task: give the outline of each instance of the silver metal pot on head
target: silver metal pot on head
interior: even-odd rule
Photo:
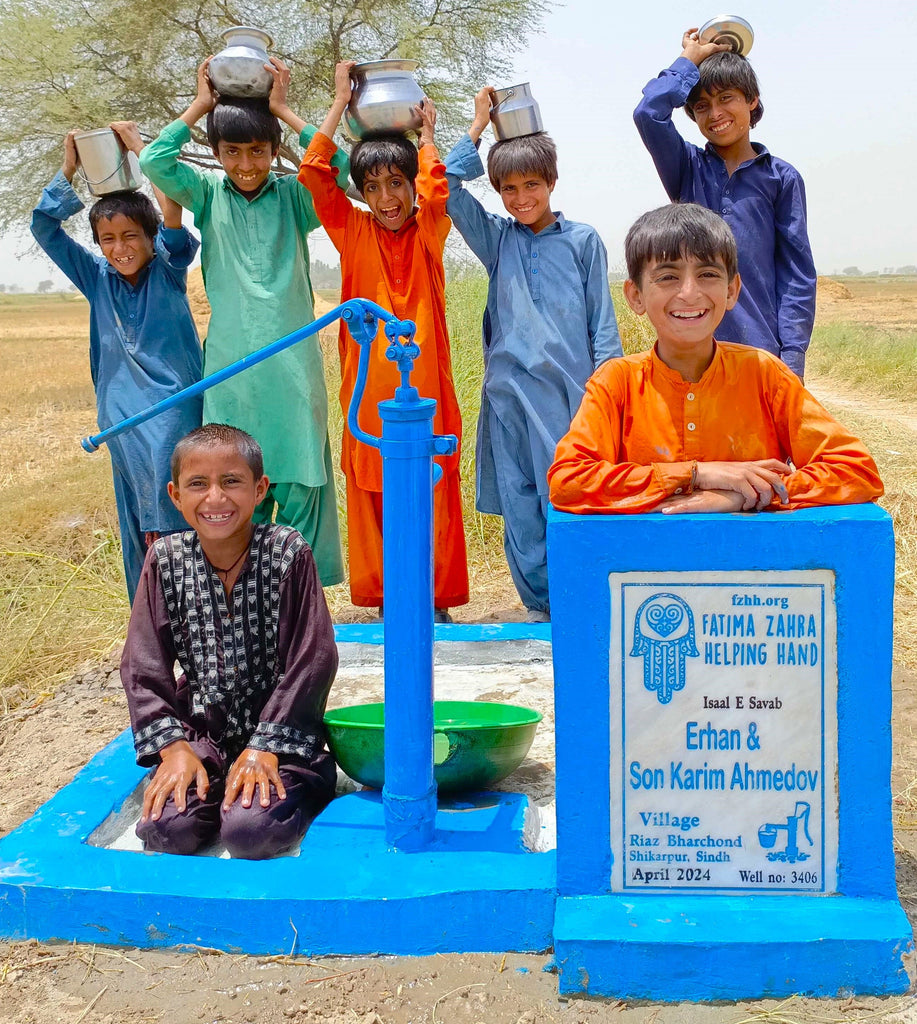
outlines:
[[[412,74],[420,66],[417,60],[392,58],[356,64],[351,70],[353,93],[344,115],[346,132],[354,139],[360,139],[369,134],[379,132],[403,133],[420,130],[423,122],[414,109],[423,101],[424,93]]]
[[[751,25],[744,19],[735,15],[719,15],[704,24],[698,31],[698,35],[701,42],[709,42],[728,43],[733,52],[746,57],[751,50],[754,40],[754,34]]]
[[[139,190],[145,182],[136,155],[127,150],[119,137],[109,128],[95,130],[76,132],[74,138],[80,162],[80,172],[93,195],[99,197],[115,192]]]
[[[522,83],[507,88],[494,90],[494,102],[490,115],[496,139],[500,141],[541,132],[544,128],[538,104],[533,98],[529,83]]]
[[[227,46],[212,58],[209,65],[209,73],[212,84],[222,97],[251,98],[264,98],[269,95],[273,84],[273,77],[263,66],[269,62],[267,50],[274,44],[271,36],[263,30],[247,26],[235,26],[224,31],[221,36]]]

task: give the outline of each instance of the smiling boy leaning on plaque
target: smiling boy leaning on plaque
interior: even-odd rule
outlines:
[[[725,312],[735,306],[741,287],[733,232],[721,217],[696,204],[674,204],[646,213],[631,227],[624,245],[628,274],[623,293],[636,315],[647,314],[658,335],[652,350],[605,362],[589,380],[582,403],[568,433],[560,440],[549,475],[551,501],[556,509],[576,513],[650,512],[731,512],[869,502],[884,493],[876,466],[862,443],[830,416],[784,363],[761,349],[714,339]]]

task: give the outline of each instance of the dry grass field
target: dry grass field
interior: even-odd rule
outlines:
[[[116,517],[106,448],[90,457],[79,446],[79,438],[96,430],[87,355],[88,305],[76,295],[10,296],[0,296],[0,362],[4,383],[0,406],[0,519],[5,525],[0,554],[0,710],[49,691],[81,661],[100,657],[121,640],[128,613],[121,572]],[[917,487],[917,420],[911,413],[917,382],[917,278],[862,278],[823,282],[819,297],[818,327],[810,352],[809,387],[868,442],[882,470],[888,493],[883,503],[895,514],[899,547],[897,656],[904,664],[917,665],[917,648],[912,640],[917,622],[917,518],[913,500]],[[474,512],[473,450],[481,371],[479,332],[486,287],[479,278],[450,285],[449,312],[455,375],[465,426],[462,460],[472,602],[455,613],[457,621],[473,621],[520,618],[522,613],[503,559],[500,520]],[[628,352],[645,348],[650,340],[643,323],[630,314],[614,286],[621,331]],[[338,621],[356,621],[370,614],[349,604],[346,585],[328,591],[333,613]],[[337,394],[336,329],[324,334],[329,395]],[[208,311],[198,282],[192,282],[192,305],[203,326]],[[332,400],[333,448],[340,436],[342,416]],[[318,308],[327,309],[336,296],[328,292],[319,296]]]
[[[87,356],[88,307],[78,296],[0,296],[0,368],[4,385],[0,401],[0,521],[6,526],[0,547],[0,837],[24,820],[126,724],[126,710],[111,655],[123,637],[127,613],[107,452],[85,455],[78,438],[96,430]],[[273,1024],[411,1024],[463,1020],[476,1024],[747,1024],[753,1021],[807,1024],[872,1020],[881,1024],[916,1024],[917,999],[906,998],[793,999],[738,1005],[654,1005],[557,1000],[555,977],[544,972],[546,957],[515,954],[331,960],[152,951],[0,942],[0,1023],[183,1024],[193,1020]],[[913,923],[917,918],[917,698],[912,670],[917,664],[917,416],[917,279],[861,279],[821,282],[816,335],[810,352],[808,385],[821,400],[869,443],[888,487],[883,503],[895,518],[898,547],[892,791],[899,893]],[[472,458],[480,376],[479,330],[484,284],[470,279],[450,286],[450,322],[457,384],[465,422],[463,466],[473,603],[456,615],[464,621],[518,616],[520,611],[502,556],[499,521],[474,513]],[[650,342],[642,325],[626,312],[617,285],[614,294],[626,350],[640,350]],[[323,337],[331,395],[336,394],[336,334]],[[359,618],[340,586],[329,595],[338,620]],[[73,676],[77,664],[101,661],[107,675]],[[334,415],[332,431],[340,436],[340,416]],[[207,315],[198,297],[195,313]]]

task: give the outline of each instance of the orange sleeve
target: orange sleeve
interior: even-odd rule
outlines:
[[[619,461],[623,450],[622,424],[628,400],[626,369],[622,360],[612,359],[587,381],[585,395],[569,431],[559,442],[548,476],[551,502],[558,510],[575,513],[637,513],[650,511],[668,496],[688,491],[692,475],[693,462],[662,463],[647,465]]]
[[[337,150],[335,143],[321,132],[317,132],[305,153],[299,171],[298,180],[311,194],[314,207],[319,219],[338,251],[342,253],[347,229],[351,218],[355,213],[353,206],[337,183],[337,170],[330,162]]]
[[[418,210],[417,220],[418,228],[429,244],[436,247],[441,253],[444,248],[452,223],[446,212],[446,204],[449,197],[449,189],[445,174],[445,167],[435,146],[429,143],[421,147],[418,154],[419,168],[416,183]]]
[[[784,433],[783,441],[796,469],[786,479],[790,503],[779,507],[799,508],[823,505],[850,504],[874,501],[883,494],[884,488],[874,461],[861,441],[846,430],[805,388],[793,372],[778,363],[775,372],[780,375],[773,404],[773,414],[779,430]]]

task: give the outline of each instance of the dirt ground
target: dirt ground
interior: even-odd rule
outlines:
[[[917,1024],[917,999],[913,995],[886,999],[790,1000],[749,1003],[671,1006],[559,998],[549,955],[491,954],[405,958],[317,959],[236,956],[209,951],[159,952],[91,946],[0,943],[0,1024],[243,1024],[571,1024],[638,1024],[728,1024],[871,1021],[887,1024]],[[127,714],[115,656],[80,667],[66,685],[6,715],[0,724],[0,837],[11,831],[72,777],[97,751],[127,725]],[[892,801],[898,886],[902,903],[913,924],[917,918],[917,675],[899,666],[894,676]],[[841,288],[820,288],[819,319],[913,324],[917,318],[917,289],[886,302],[873,281],[871,292],[856,293],[861,283],[845,281]],[[896,420],[901,430],[917,432],[917,419],[910,408],[891,399],[867,399],[834,384],[812,380],[811,389],[840,414]],[[519,614],[508,594],[477,611],[478,619],[516,618]]]
[[[424,1024],[600,1024],[612,1021],[624,1024],[713,1024],[717,1022],[816,1022],[872,1020],[893,1024],[917,1024],[916,998],[768,1001],[755,1003],[669,1006],[559,998],[550,956],[518,954],[441,955],[421,958],[330,958],[244,957],[210,951],[164,952],[79,945],[45,945],[33,943],[0,943],[0,1024],[192,1024],[197,1021],[218,1024]],[[12,713],[0,743],[0,836],[13,829],[74,776],[96,751],[126,727],[127,711],[114,657],[99,665],[87,665],[50,699]],[[899,668],[894,675],[893,798],[898,885],[903,905],[913,921],[917,919],[917,675]]]

